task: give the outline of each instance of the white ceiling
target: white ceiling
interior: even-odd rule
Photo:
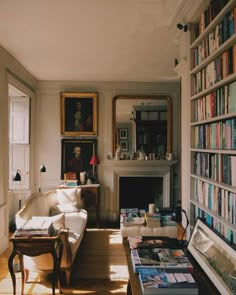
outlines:
[[[39,80],[65,80],[88,81],[153,81],[176,80],[177,76],[174,70],[174,60],[178,55],[178,47],[174,33],[169,26],[175,14],[183,0],[20,0],[0,0],[0,45],[10,53],[30,72]]]

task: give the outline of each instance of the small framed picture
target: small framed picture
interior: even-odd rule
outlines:
[[[128,137],[128,129],[124,128],[122,128],[121,130],[120,128],[119,136],[121,140],[123,139],[127,139]]]
[[[121,151],[127,151],[128,149],[128,144],[126,140],[122,140],[120,141]]]

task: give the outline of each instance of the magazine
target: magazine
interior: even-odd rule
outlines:
[[[166,294],[171,295],[193,295],[198,294],[198,287],[196,282],[191,273],[186,269],[181,270],[173,268],[162,268],[154,267],[152,268],[144,268],[140,269],[139,274],[139,278],[141,286],[142,291],[144,295],[155,294],[162,295]]]
[[[134,272],[138,273],[142,267],[163,267],[187,269],[191,272],[193,271],[193,267],[189,260],[185,254],[182,249],[159,248],[147,247],[145,248],[141,248],[131,249],[131,259],[134,271]]]

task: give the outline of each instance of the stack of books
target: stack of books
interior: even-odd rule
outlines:
[[[131,226],[143,226],[145,222],[145,220],[143,216],[142,216],[137,208],[125,208],[121,209],[120,217],[120,221],[121,225],[126,226],[124,227]]]
[[[16,230],[14,235],[17,237],[32,236],[51,236],[54,231],[54,227],[52,222],[51,220],[44,217],[33,216],[31,220],[30,218],[21,228],[19,228]]]
[[[150,214],[152,213],[146,213],[145,215],[147,227],[148,227],[152,228],[161,227],[161,215],[158,213]]]

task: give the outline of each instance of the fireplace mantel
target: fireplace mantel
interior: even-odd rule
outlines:
[[[156,167],[171,167],[177,164],[178,162],[179,161],[163,160],[108,160],[104,161],[104,166],[115,167]]]
[[[106,160],[100,164],[103,164],[107,175],[108,179],[110,179],[110,184],[113,188],[113,199],[112,201],[113,205],[112,212],[113,216],[116,216],[116,219],[119,218],[119,181],[120,177],[136,177],[140,176],[147,177],[163,177],[163,192],[166,206],[173,202],[172,195],[172,178],[173,166],[177,165],[178,161],[164,160]]]

